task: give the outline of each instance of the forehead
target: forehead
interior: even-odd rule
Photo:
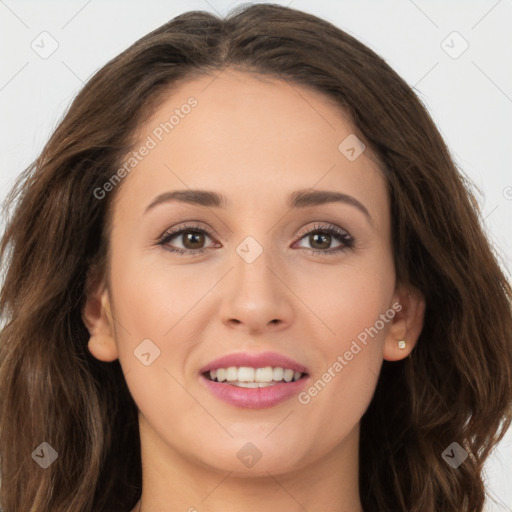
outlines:
[[[275,200],[298,189],[311,188],[330,188],[368,198],[370,202],[381,201],[385,188],[385,181],[379,168],[367,149],[355,159],[347,158],[346,150],[353,146],[357,154],[361,148],[349,117],[331,99],[319,92],[292,82],[245,72],[227,69],[216,73],[196,77],[181,84],[169,92],[148,121],[139,127],[137,148],[144,146],[150,147],[131,172],[123,185],[125,199],[132,202],[136,196],[147,201],[164,191],[189,188],[221,191],[228,197],[235,193],[244,204]]]

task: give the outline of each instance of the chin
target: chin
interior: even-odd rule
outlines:
[[[278,435],[271,441],[272,433],[267,440],[262,436],[250,442],[251,436],[231,439],[227,443],[217,444],[209,449],[205,448],[209,456],[204,458],[204,453],[197,454],[198,458],[204,465],[222,472],[232,472],[231,476],[250,477],[269,477],[268,473],[275,475],[292,471],[298,468],[303,457],[297,451],[297,443],[293,442],[288,447]]]

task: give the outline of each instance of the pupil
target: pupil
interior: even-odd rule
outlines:
[[[330,235],[316,233],[312,235],[313,239],[312,244],[313,247],[317,242],[316,238],[320,238],[323,239],[324,243],[320,248],[328,248],[330,240]]]
[[[185,245],[186,247],[188,242],[192,242],[192,245],[194,245],[194,239],[197,237],[202,237],[202,234],[197,232],[190,232],[185,236],[186,241]],[[191,248],[195,248],[197,247],[193,247]]]
[[[317,233],[310,236],[311,242],[313,246],[318,246],[321,248],[328,248],[330,244],[330,235]],[[185,238],[186,242],[185,245],[190,242],[192,246],[196,245],[202,241],[202,234],[198,232],[189,232]]]

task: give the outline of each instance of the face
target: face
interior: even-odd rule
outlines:
[[[216,78],[203,75],[176,88],[139,132],[137,155],[127,155],[127,172],[115,201],[112,221],[110,286],[99,291],[107,316],[87,319],[91,333],[111,334],[115,342],[108,348],[89,347],[95,356],[105,360],[119,359],[132,395],[140,411],[141,438],[160,456],[191,461],[203,467],[252,475],[292,471],[330,457],[340,457],[357,444],[358,424],[372,397],[383,359],[395,360],[409,355],[414,339],[404,351],[395,347],[398,339],[408,336],[404,295],[396,284],[391,242],[389,201],[385,179],[366,149],[362,154],[349,121],[325,96],[297,85],[227,69]],[[229,383],[211,382],[209,370],[215,375],[236,380]],[[218,205],[212,195],[194,196],[196,189],[223,197]],[[266,386],[244,387],[254,376]],[[306,200],[306,194],[321,191],[328,193]],[[262,457],[253,467],[246,456]],[[165,195],[184,190],[188,195]],[[258,373],[252,369],[272,367]]]

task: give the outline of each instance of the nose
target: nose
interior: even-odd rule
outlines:
[[[291,324],[294,312],[292,303],[293,295],[287,283],[286,271],[280,271],[270,258],[270,251],[264,250],[257,259],[249,263],[236,253],[233,259],[234,267],[223,284],[222,295],[222,303],[220,309],[221,321],[229,328],[239,330],[251,335],[263,334],[287,328]]]

